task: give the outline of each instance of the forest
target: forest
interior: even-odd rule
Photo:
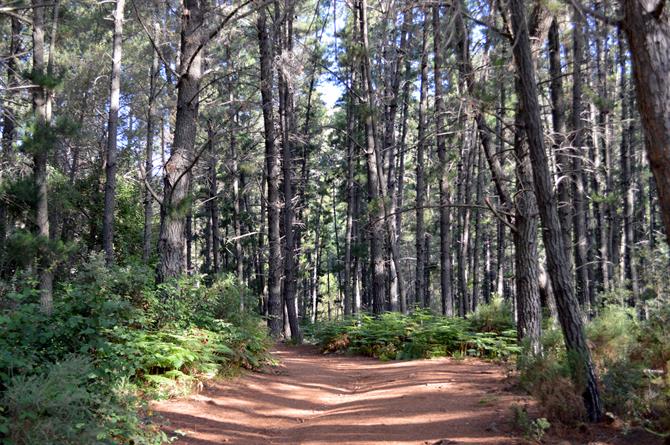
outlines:
[[[286,443],[520,444],[527,443],[669,444],[670,435],[670,5],[657,0],[0,0],[0,444],[16,445]]]

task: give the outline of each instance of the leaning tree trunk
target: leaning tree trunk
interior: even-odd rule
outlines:
[[[269,268],[268,279],[268,324],[270,335],[276,338],[281,335],[283,315],[281,289],[282,264],[281,259],[280,220],[279,176],[280,178],[279,153],[275,143],[272,82],[272,62],[273,58],[272,41],[268,33],[267,20],[267,13],[265,8],[260,8],[257,24],[260,55],[260,85],[262,100],[265,146],[265,158],[267,173],[267,213],[269,253],[268,264]]]
[[[125,0],[116,0],[116,6],[114,14],[114,24],[112,50],[112,67],[110,79],[110,100],[107,131],[106,174],[103,220],[103,246],[107,265],[113,263],[114,259],[113,237],[114,227],[114,216],[116,201],[117,144],[117,132],[119,115],[120,95],[120,85],[124,10]]]
[[[651,169],[656,181],[660,208],[668,239],[670,243],[670,167],[670,78],[668,74],[670,63],[670,7],[663,0],[623,0],[624,19],[623,27],[627,36],[632,57],[633,74],[637,95],[637,100],[645,136],[645,143]]]
[[[564,239],[561,229],[556,198],[545,147],[537,89],[530,45],[530,40],[525,15],[523,0],[510,0],[511,18],[515,42],[513,49],[520,85],[520,99],[524,108],[524,117],[532,165],[534,185],[541,219],[543,226],[543,239],[547,255],[549,272],[556,297],[560,321],[568,353],[571,359],[571,367],[574,380],[584,386],[583,399],[590,420],[596,421],[601,417],[602,407],[595,372],[586,341],[585,331],[573,285]]]
[[[171,278],[177,277],[183,273],[185,264],[184,249],[186,242],[186,216],[190,209],[189,193],[198,115],[200,82],[202,74],[203,11],[205,7],[204,2],[196,0],[185,0],[182,18],[181,53],[178,84],[177,107],[173,143],[169,159],[165,165],[163,208],[164,216],[158,244],[159,260],[157,271],[157,282],[161,283]]]

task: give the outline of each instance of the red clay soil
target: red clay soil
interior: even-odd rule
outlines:
[[[382,362],[374,359],[341,355],[322,355],[316,348],[308,346],[290,347],[279,345],[273,352],[280,364],[255,373],[247,373],[236,379],[212,382],[199,393],[183,399],[155,403],[152,410],[163,417],[163,428],[170,435],[179,435],[178,445],[260,444],[423,444],[435,445],[458,444],[527,444],[522,433],[512,427],[512,405],[528,403],[528,398],[508,392],[504,369],[497,365],[472,359],[458,360],[446,358],[427,360]],[[601,445],[645,442],[623,440],[602,429],[598,434],[580,433],[569,441],[546,437],[548,443],[572,444],[585,443]]]

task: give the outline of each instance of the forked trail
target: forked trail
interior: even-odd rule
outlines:
[[[156,412],[163,415],[167,431],[180,431],[187,434],[176,443],[181,445],[258,444],[513,444],[524,442],[511,428],[512,404],[523,403],[524,399],[505,390],[504,371],[500,366],[476,360],[460,360],[447,359],[383,362],[368,358],[320,354],[315,348],[307,346],[295,347],[278,346],[273,352],[281,364],[262,373],[248,373],[234,380],[215,382],[199,393],[184,399],[161,402],[153,406]]]

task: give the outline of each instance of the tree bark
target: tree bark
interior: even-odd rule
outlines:
[[[284,207],[283,212],[284,238],[284,252],[283,259],[284,273],[283,300],[286,307],[288,319],[290,326],[292,342],[301,343],[302,339],[296,311],[296,269],[294,228],[295,218],[293,176],[293,160],[294,142],[296,134],[296,129],[294,105],[294,97],[290,80],[280,68],[280,91],[281,96],[280,104],[283,121],[281,126],[282,130],[282,160]],[[292,49],[293,29],[293,1],[285,0],[284,5],[284,14],[285,20],[282,27],[281,52],[285,50],[290,53]]]
[[[427,125],[428,77],[428,36],[429,22],[428,16],[424,10],[422,49],[420,65],[420,85],[418,119],[418,135],[416,161],[416,230],[415,234],[416,252],[415,291],[415,303],[425,308],[429,308],[431,304],[426,297],[431,295],[425,291],[426,284],[424,279],[426,263],[425,240],[425,228],[424,224],[426,187],[425,182],[425,148],[427,144]]]
[[[157,96],[156,85],[159,74],[159,59],[157,51],[153,49],[152,54],[152,62],[149,79],[150,86],[149,90],[147,116],[147,130],[145,150],[145,155],[144,178],[145,183],[144,192],[144,217],[143,240],[143,260],[146,264],[151,256],[152,248],[153,207],[153,199],[149,189],[152,177],[153,163],[153,149],[155,128],[155,118],[156,110],[155,104]],[[154,26],[154,38],[156,39],[160,32],[158,25]]]
[[[435,106],[435,125],[437,150],[439,161],[440,237],[440,281],[442,313],[448,316],[452,316],[454,307],[452,283],[451,238],[451,215],[449,207],[451,202],[449,172],[444,124],[445,108],[443,96],[442,71],[443,40],[442,36],[439,11],[439,6],[433,6],[434,60]]]
[[[260,85],[262,100],[265,147],[265,157],[267,176],[267,212],[269,253],[268,264],[269,268],[268,279],[268,325],[271,337],[278,338],[282,332],[282,324],[283,312],[282,308],[281,281],[282,268],[281,255],[280,224],[280,214],[281,204],[279,196],[279,179],[280,175],[279,152],[275,143],[272,82],[273,60],[272,40],[268,32],[266,8],[260,8],[257,23],[260,57]]]
[[[670,241],[670,165],[670,79],[667,74],[670,63],[670,9],[664,0],[622,0],[624,14],[623,27],[627,37],[632,58],[633,76],[636,87],[638,108],[641,115],[645,138],[645,143],[651,169],[655,179],[658,193],[658,200],[669,243]]]
[[[584,328],[574,290],[569,264],[567,259],[565,242],[561,229],[557,205],[544,142],[537,88],[532,60],[529,35],[525,15],[523,0],[510,0],[511,18],[515,42],[513,46],[514,57],[519,77],[521,98],[524,108],[524,114],[535,190],[543,227],[543,241],[547,252],[549,272],[556,297],[560,321],[567,349],[571,359],[571,366],[574,380],[584,386],[583,399],[590,421],[597,421],[601,417],[602,407],[594,369],[587,344]]]
[[[41,246],[37,258],[37,268],[39,284],[41,311],[50,316],[53,310],[53,275],[48,244],[49,238],[49,222],[47,173],[48,147],[43,144],[36,144],[33,155],[33,176],[37,194],[35,208],[35,219],[36,233],[41,239]],[[33,58],[32,77],[37,80],[37,86],[33,88],[32,99],[32,106],[36,121],[35,133],[33,137],[39,140],[46,140],[50,124],[49,102],[48,91],[42,83],[46,74],[45,66],[44,33],[44,4],[42,0],[32,0],[33,15],[32,19],[33,23]]]
[[[591,302],[589,289],[590,267],[588,259],[588,245],[586,187],[583,168],[584,148],[583,135],[584,131],[582,117],[583,108],[582,99],[583,78],[582,71],[584,38],[583,33],[583,21],[581,12],[574,8],[573,49],[572,129],[572,136],[571,140],[572,150],[573,190],[573,204],[574,208],[573,219],[575,250],[576,293],[583,310],[587,311]]]
[[[125,0],[117,0],[114,15],[114,23],[112,49],[112,65],[110,79],[110,100],[107,130],[106,175],[103,221],[103,245],[106,263],[110,266],[114,261],[114,247],[113,242],[116,199],[117,145],[117,135],[120,100],[120,86],[122,51],[124,12]]]
[[[384,196],[380,191],[383,179],[380,174],[381,160],[375,140],[374,109],[374,100],[372,88],[372,80],[370,70],[370,61],[368,37],[367,0],[358,0],[360,34],[362,41],[363,51],[361,63],[362,80],[361,84],[363,92],[362,96],[366,143],[366,156],[368,175],[369,222],[370,240],[370,255],[372,271],[372,298],[373,312],[379,315],[385,308],[385,296],[386,282],[385,263],[383,253],[385,223]]]
[[[187,241],[185,233],[186,217],[190,209],[190,198],[189,194],[199,105],[199,94],[202,71],[202,55],[204,12],[207,2],[195,0],[185,0],[182,13],[181,49],[178,85],[177,108],[172,149],[168,160],[165,166],[163,208],[164,216],[158,244],[159,260],[156,279],[159,284],[184,273],[184,247]]]
[[[570,171],[571,167],[570,157],[565,146],[565,136],[566,132],[565,119],[566,111],[561,69],[559,25],[554,16],[549,30],[548,39],[550,70],[550,92],[552,107],[553,140],[552,149],[556,160],[557,172],[557,182],[559,217],[564,238],[564,244],[568,246],[572,245],[571,232],[571,191],[570,187],[571,181]]]
[[[621,193],[623,197],[623,243],[624,247],[623,264],[623,274],[626,286],[632,293],[629,305],[634,306],[639,299],[639,290],[636,265],[634,259],[634,233],[633,226],[635,202],[634,192],[631,181],[632,175],[632,163],[633,153],[631,141],[631,126],[627,122],[630,117],[626,61],[623,37],[619,30],[619,41],[620,97],[622,127],[620,164],[621,174]]]
[[[3,114],[1,143],[2,153],[2,157],[0,160],[3,166],[0,176],[0,180],[5,180],[10,168],[15,163],[14,148],[14,144],[17,135],[15,121],[16,117],[14,106],[8,101],[3,104],[2,116]],[[9,48],[9,56],[6,61],[7,79],[7,88],[15,88],[17,84],[18,55],[21,50],[21,41],[20,37],[22,26],[18,18],[12,16],[11,21],[11,34]],[[0,199],[0,274],[4,273],[5,243],[6,237],[11,234],[13,223],[7,213],[6,204]]]

